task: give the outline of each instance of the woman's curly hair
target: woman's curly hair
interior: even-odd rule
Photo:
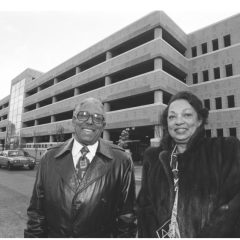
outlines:
[[[169,107],[171,103],[177,100],[183,99],[187,101],[195,110],[197,112],[198,118],[198,119],[203,121],[199,127],[199,131],[200,130],[204,129],[204,125],[207,124],[208,117],[209,113],[208,109],[204,108],[202,103],[200,99],[195,95],[192,93],[188,91],[180,91],[171,97],[167,107],[164,110],[160,117],[160,124],[163,130],[163,137],[161,143],[162,147],[167,148],[171,147],[172,143],[172,139],[168,131],[168,125],[167,120]]]

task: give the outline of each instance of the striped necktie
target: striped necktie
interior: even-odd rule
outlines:
[[[85,174],[89,164],[90,164],[90,162],[88,158],[86,156],[89,151],[90,150],[86,147],[88,146],[85,146],[80,150],[82,155],[80,157],[76,166],[77,170],[77,175],[80,180],[84,177]]]

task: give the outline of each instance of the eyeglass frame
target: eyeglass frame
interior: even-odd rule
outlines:
[[[106,121],[105,123],[105,116],[103,114],[95,113],[91,114],[87,111],[77,111],[79,112],[74,112],[74,117],[80,122],[84,122],[88,121],[91,116],[91,118],[92,122],[96,125],[105,125]],[[83,112],[81,113],[87,113],[87,118],[84,120],[80,120],[78,117],[79,113]],[[102,121],[101,123],[99,122],[94,121],[94,115],[97,115],[102,117]]]

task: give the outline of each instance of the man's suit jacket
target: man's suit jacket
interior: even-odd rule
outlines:
[[[24,235],[26,237],[134,237],[136,232],[134,207],[135,201],[135,185],[133,165],[131,158],[122,149],[115,145],[109,144],[100,139],[98,148],[95,156],[88,168],[84,177],[81,182],[77,177],[74,166],[71,152],[73,143],[73,138],[63,144],[55,147],[46,152],[41,161],[38,170],[32,196],[28,210],[28,217],[27,228]]]

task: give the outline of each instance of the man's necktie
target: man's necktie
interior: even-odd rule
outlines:
[[[90,163],[89,159],[86,156],[86,155],[89,151],[89,149],[85,146],[80,150],[82,155],[80,157],[76,166],[77,170],[77,175],[80,180],[83,178],[88,166]]]

